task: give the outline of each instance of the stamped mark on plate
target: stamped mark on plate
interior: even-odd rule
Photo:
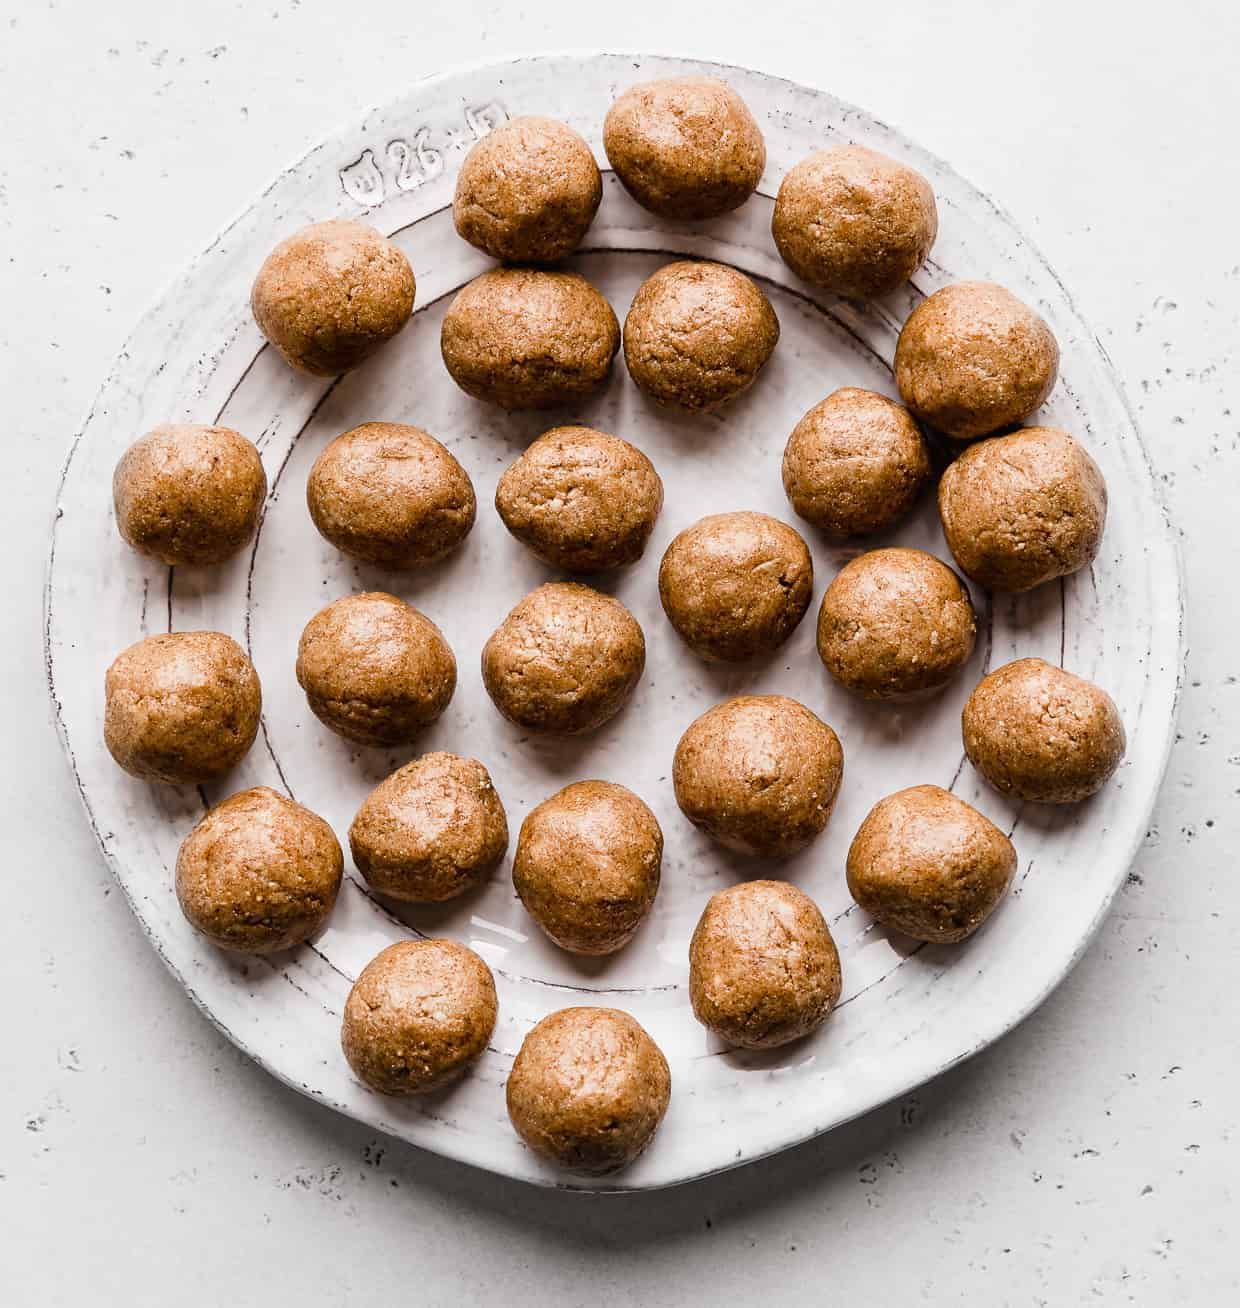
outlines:
[[[444,155],[451,150],[465,149],[510,118],[506,108],[498,100],[464,108],[464,126],[433,130],[426,126],[419,127],[408,137],[393,139],[378,153],[368,148],[355,160],[339,170],[338,175],[345,194],[365,208],[374,207],[399,191],[412,191],[437,177],[444,171]]]

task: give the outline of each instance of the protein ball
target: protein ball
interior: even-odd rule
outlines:
[[[867,147],[851,144],[816,151],[789,170],[779,188],[772,219],[772,235],[782,258],[798,277],[843,297],[868,298],[884,295],[906,282],[924,262],[938,233],[938,216],[933,191],[926,179],[913,169]]]
[[[620,341],[620,327],[608,302],[587,280],[574,273],[511,267],[492,269],[467,284],[455,297],[444,318],[441,333],[442,357],[456,384],[471,397],[511,410],[538,409],[578,403],[600,387],[606,380]]]
[[[827,1018],[840,996],[842,981],[838,952],[821,911],[809,897],[786,881],[756,880],[722,889],[710,898],[692,936],[689,951],[689,991],[695,1018],[729,1045],[752,1049],[774,1048],[807,1036]]]
[[[494,259],[519,263],[551,263],[570,254],[580,243],[596,213],[603,193],[600,173],[589,145],[579,134],[563,122],[540,116],[521,116],[502,124],[473,145],[460,167],[453,202],[453,220],[459,236]]]
[[[417,903],[436,903],[454,899],[479,885],[500,863],[509,845],[506,813],[486,768],[477,760],[439,751],[418,757],[389,776],[367,796],[349,829],[349,843],[354,862],[371,887],[390,898]]]
[[[393,569],[409,569],[438,560],[461,543],[472,527],[476,516],[476,498],[470,478],[456,458],[436,439],[414,426],[375,422],[355,427],[333,440],[316,459],[307,482],[307,504],[316,528],[331,545],[361,562]]]
[[[664,554],[659,571],[659,591],[664,611],[675,630],[697,655],[712,661],[740,661],[778,648],[792,634],[809,606],[813,582],[813,562],[804,540],[793,528],[763,513],[744,511],[707,516],[675,537]]]
[[[846,868],[848,889],[859,906],[879,923],[919,940],[936,944],[957,943],[973,933],[989,917],[1003,897],[1018,865],[1015,849],[1002,831],[970,805],[936,785],[920,785],[899,791],[879,801],[865,818],[849,849]]]
[[[495,495],[496,508],[507,529],[545,563],[571,573],[594,573],[632,564],[642,556],[664,501],[663,483],[647,456],[624,439],[586,427],[569,426],[552,429],[534,441],[500,478]]]
[[[645,666],[645,642],[641,627],[620,601],[577,583],[547,583],[533,591],[515,606],[485,644],[482,654],[482,676],[487,691],[502,716],[528,731],[574,735],[596,730],[619,711],[639,681]]]
[[[327,606],[308,621],[299,642],[295,673],[313,713],[323,724],[346,739],[364,745],[393,745],[409,743],[445,710],[455,690],[457,673],[454,655],[435,623],[396,597],[379,591],[347,596]]]
[[[997,790],[1021,800],[1049,804],[1074,804],[1098,792],[1115,772],[1126,750],[1126,733],[1118,711],[1111,697],[1095,684],[1035,657],[1010,662],[985,677],[970,695],[962,714],[962,732],[965,750],[973,766]]]
[[[604,121],[604,147],[610,164],[628,192],[643,207],[665,218],[696,220],[714,218],[737,208],[757,189],[767,156],[761,131],[744,101],[725,81],[693,76],[652,81],[631,86],[614,101]]]
[[[1021,592],[1088,566],[1097,555],[1106,521],[1108,491],[1101,471],[1083,447],[1064,432],[1054,428],[1032,427],[970,445],[944,472],[939,485],[939,509],[948,546],[962,571],[980,585],[998,592]]]
[[[407,258],[396,246],[371,227],[354,221],[333,220],[310,225],[278,244],[261,267],[251,291],[252,313],[263,335],[292,367],[315,376],[333,376],[358,366],[404,327],[411,316],[415,295],[415,279]]]
[[[609,1174],[633,1162],[649,1144],[666,1112],[671,1092],[670,1070],[663,1053],[643,1028],[628,1014],[611,1008],[577,1007],[552,1012],[529,1031],[513,1064],[506,1088],[507,1110],[513,1126],[526,1145],[551,1164],[576,1172],[596,1176]]]
[[[656,403],[690,412],[709,411],[736,397],[751,386],[772,353],[779,338],[779,322],[765,293],[748,277],[727,265],[702,261],[680,261],[663,266],[641,285],[632,303],[624,325],[624,356],[633,382]]]
[[[117,656],[105,675],[104,740],[113,758],[123,769],[136,777],[176,784],[200,784],[222,776],[244,759],[258,732],[262,701],[259,678],[247,655],[233,639],[219,632],[197,631],[154,635],[134,644]]]
[[[792,431],[783,454],[782,474],[785,491],[796,514],[834,538],[868,535],[887,530],[905,518],[931,480],[933,471],[927,444],[920,429],[906,409],[877,393],[854,387],[840,388],[807,412]]]
[[[533,809],[521,826],[513,867],[513,885],[525,908],[554,942],[574,954],[608,955],[625,946],[649,912],[658,889],[664,837],[656,819],[644,802],[626,788],[610,782],[593,780],[573,783]]]
[[[933,556],[916,549],[888,548],[863,553],[840,570],[824,594],[818,620],[817,641],[818,654],[835,681],[867,700],[909,699],[935,691],[946,685],[967,663],[975,646],[976,619],[968,591],[956,573]]]
[[[915,416],[946,435],[962,440],[983,436],[1026,419],[1047,399],[1055,383],[1060,349],[1047,323],[1008,290],[988,282],[964,281],[942,288],[923,301],[908,318],[898,340],[893,369],[901,397]]]
[[[236,554],[253,536],[267,491],[266,476],[257,449],[249,440],[228,427],[193,424],[174,424],[157,427],[132,444],[118,462],[113,477],[114,512],[120,536],[136,551],[171,566],[217,564]]]
[[[176,894],[183,913],[191,925],[221,949],[264,955],[300,944],[322,928],[333,910],[342,878],[343,858],[341,848],[329,825],[317,815],[266,786],[238,792],[210,810],[181,844],[176,863]]]
[[[680,739],[674,756],[673,783],[678,805],[690,822],[727,848],[754,856],[787,857],[807,845],[827,826],[843,774],[843,752],[836,733],[801,703],[780,695],[738,696],[713,707],[691,724]]]
[[[346,1000],[342,1028],[342,1050],[355,1075],[370,1089],[388,1095],[416,1095],[438,1090],[459,1078],[487,1047],[497,1018],[497,998],[493,977],[485,962],[471,950],[447,939],[401,941],[384,949],[361,971]]]

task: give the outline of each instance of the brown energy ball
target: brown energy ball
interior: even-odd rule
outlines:
[[[509,531],[543,561],[571,573],[594,573],[634,563],[642,556],[663,503],[663,483],[646,455],[621,438],[584,426],[557,427],[538,438],[500,478],[495,495],[496,509]]]
[[[313,375],[332,376],[356,367],[403,328],[411,316],[415,295],[415,279],[406,256],[377,230],[355,221],[333,220],[310,225],[278,244],[261,267],[251,290],[251,308],[261,332],[292,367]]]
[[[739,661],[774,650],[786,640],[800,622],[810,602],[813,580],[813,562],[804,540],[793,528],[763,513],[741,511],[707,516],[675,537],[664,554],[659,571],[659,591],[664,611],[675,630],[697,655],[711,661]]]
[[[446,367],[458,386],[470,396],[510,410],[547,408],[579,402],[604,384],[620,342],[620,329],[611,306],[589,282],[575,273],[503,266],[482,274],[460,290],[446,313],[441,330],[441,350]]]
[[[965,280],[934,292],[911,313],[901,332],[895,353],[894,374],[901,397],[916,417],[949,436],[962,440],[987,435],[1029,417],[1049,396],[1058,374],[1059,346],[1047,323],[1005,288],[986,282]]]
[[[349,830],[349,842],[354,862],[372,888],[394,899],[418,903],[436,903],[450,900],[476,887],[499,864],[508,847],[508,829],[505,811],[486,768],[478,760],[436,751],[415,759],[389,776],[366,797]]]
[[[115,517],[121,537],[136,551],[170,565],[206,565],[218,563],[236,554],[253,536],[267,491],[266,475],[256,447],[231,428],[196,424],[171,424],[155,428],[130,446],[114,469],[113,490]]]
[[[822,661],[835,680],[852,692],[871,700],[905,699],[927,694],[945,686],[969,660],[975,645],[976,619],[967,588],[950,568],[926,552],[905,548],[872,550],[851,561],[837,574],[824,595],[818,618],[817,647]]]
[[[765,293],[749,278],[729,266],[703,261],[680,261],[663,266],[641,285],[626,317],[623,340],[626,365],[635,384],[656,403],[692,412],[712,410],[748,389],[773,352],[779,337],[779,322]]]
[[[215,631],[166,633],[145,638],[123,651],[106,671],[104,739],[111,756],[123,769],[136,777],[176,784],[198,784],[219,778],[241,761],[251,747],[258,730],[262,702],[259,678],[247,655],[233,639]]]
[[[1064,432],[1055,428],[1032,427],[970,445],[944,472],[939,485],[939,509],[948,546],[964,574],[992,591],[1021,592],[1090,565],[1099,550],[1107,513],[1107,488],[1101,471],[1083,447]]]
[[[792,431],[783,454],[782,474],[785,491],[797,515],[836,538],[871,534],[893,527],[908,514],[933,476],[928,446],[919,428],[906,409],[875,392],[853,387],[840,388],[807,412]]]
[[[567,124],[547,117],[523,115],[497,127],[471,148],[460,168],[453,201],[453,217],[457,233],[466,241],[497,260],[520,263],[548,263],[565,257],[579,245],[595,215],[602,197],[601,175],[588,143]]]
[[[325,924],[335,904],[342,877],[343,859],[341,848],[329,825],[317,815],[266,786],[237,793],[211,809],[183,841],[176,862],[176,895],[186,919],[218,948],[262,955],[290,948],[305,941]]]
[[[485,962],[469,948],[443,938],[402,941],[383,949],[360,973],[346,1001],[342,1027],[342,1050],[355,1075],[370,1089],[387,1095],[416,1095],[440,1089],[458,1078],[486,1049],[497,1018],[497,998],[493,977]]]
[[[631,86],[616,99],[604,118],[604,147],[609,161],[628,192],[645,208],[666,218],[696,220],[716,217],[739,207],[758,186],[766,162],[763,135],[744,101],[726,82],[714,78],[693,76],[658,80]]]
[[[780,695],[738,696],[713,707],[691,724],[680,739],[674,756],[673,783],[678,805],[689,821],[727,848],[749,855],[783,858],[803,848],[822,831],[831,815],[843,773],[843,752],[836,733],[801,703]]]
[[[554,942],[572,953],[587,955],[613,954],[628,942],[649,912],[659,886],[664,836],[654,815],[641,799],[621,785],[594,780],[571,784],[532,810],[521,826],[513,868],[513,884],[525,908]]]
[[[841,296],[863,298],[881,296],[904,284],[923,263],[938,233],[938,218],[933,190],[923,175],[883,154],[853,143],[816,151],[788,171],[778,192],[772,220],[772,234],[780,255],[798,277]]]
[[[1084,679],[1035,657],[1011,662],[989,674],[972,692],[961,715],[964,747],[973,766],[999,791],[1025,801],[1050,804],[1078,803],[1101,789],[1118,767],[1126,748],[1126,733],[1114,701],[1104,690]]]
[[[1018,864],[1015,849],[1002,831],[970,805],[936,785],[918,785],[895,793],[879,801],[864,820],[851,845],[847,857],[847,885],[858,905],[878,922],[921,941],[939,944],[959,942],[974,932],[991,914],[1005,893]]]
[[[555,1011],[530,1029],[515,1060],[505,1091],[510,1122],[527,1146],[553,1165],[593,1176],[611,1173],[634,1161],[649,1144],[667,1109],[671,1091],[670,1071],[664,1055],[644,1029],[628,1014],[611,1008],[577,1007]]]
[[[307,503],[313,521],[324,538],[341,551],[364,562],[394,569],[412,568],[437,560],[461,543],[474,524],[477,502],[470,478],[458,461],[441,443],[420,429],[402,424],[374,422],[355,427],[333,440],[316,459],[307,482]]]
[[[346,596],[325,607],[307,623],[299,642],[295,673],[313,713],[322,723],[346,739],[365,745],[404,745],[442,714],[456,689],[456,658],[435,623],[396,597],[379,591]]]
[[[595,730],[615,715],[632,693],[645,667],[645,643],[641,627],[620,601],[577,583],[547,583],[533,591],[515,606],[485,644],[481,657],[484,686],[500,713],[511,722],[530,731],[573,735]]]
[[[731,1045],[753,1049],[774,1048],[806,1036],[825,1020],[840,997],[842,979],[838,952],[821,912],[810,898],[786,881],[754,880],[718,891],[708,902],[691,939],[689,953],[689,990],[694,1016],[707,1028]]]

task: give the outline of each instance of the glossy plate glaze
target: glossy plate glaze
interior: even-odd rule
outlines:
[[[914,143],[831,95],[750,71],[652,55],[572,54],[473,67],[428,80],[303,157],[205,251],[138,326],[75,441],[60,490],[47,583],[46,667],[65,746],[98,841],[156,948],[196,1002],[229,1038],[287,1084],[383,1131],[456,1159],[540,1184],[639,1189],[681,1182],[795,1144],[905,1092],[997,1039],[1039,1003],[1079,957],[1121,883],[1152,806],[1172,733],[1180,660],[1180,584],[1175,547],[1144,449],[1107,358],[1050,268],[995,204]],[[792,520],[779,480],[782,447],[797,418],[835,387],[852,383],[894,394],[889,367],[900,323],[926,293],[961,277],[996,279],[1037,307],[1059,335],[1062,376],[1040,417],[1084,439],[1109,481],[1112,510],[1101,554],[1092,569],[1019,599],[976,597],[984,628],[971,667],[942,697],[917,707],[864,706],[831,684],[814,653],[813,610],[778,657],[742,667],[707,666],[688,654],[662,616],[655,582],[660,555],[674,534],[706,512],[753,507]],[[327,817],[341,838],[367,790],[415,751],[356,750],[311,716],[293,676],[296,639],[309,615],[340,594],[379,587],[402,595],[439,623],[459,657],[460,686],[448,711],[418,746],[476,755],[490,768],[515,832],[529,808],[570,780],[596,776],[628,784],[654,808],[667,835],[662,887],[651,920],[613,960],[576,961],[548,943],[514,899],[507,864],[478,895],[439,910],[410,911],[371,898],[351,868],[331,925],[313,943],[270,961],[228,958],[191,932],[175,905],[172,870],[178,845],[207,805],[244,786],[270,783]],[[669,224],[637,208],[607,171],[601,210],[574,265],[604,291],[622,320],[639,281],[675,253],[723,259],[760,280],[781,318],[782,340],[757,386],[720,415],[682,420],[652,408],[617,365],[604,392],[570,413],[510,416],[469,400],[452,384],[439,357],[439,326],[450,295],[489,263],[455,236],[449,210],[456,172],[469,145],[508,116],[539,112],[571,122],[602,158],[602,119],[615,93],[634,81],[689,72],[724,75],[750,104],[766,136],[769,162],[758,193],[739,212],[709,224]],[[666,505],[645,560],[602,583],[632,608],[648,635],[648,670],[631,705],[597,735],[564,743],[528,738],[499,718],[482,689],[477,660],[485,638],[522,594],[552,575],[509,537],[490,505],[497,477],[535,434],[569,419],[623,434],[649,453],[666,482]],[[836,727],[846,750],[845,782],[829,829],[808,851],[778,867],[729,856],[698,835],[676,810],[669,779],[674,744],[689,721],[725,695],[776,691],[798,697]],[[632,1169],[602,1182],[578,1181],[546,1169],[516,1139],[505,1116],[503,1083],[526,1030],[546,1012],[571,1004],[612,1004],[634,1013],[664,1048],[673,1070],[673,1103],[652,1148]],[[814,896],[829,919],[843,958],[842,1004],[815,1037],[772,1054],[729,1053],[693,1021],[686,985],[687,941],[707,897],[722,885],[759,875],[786,876]],[[264,726],[250,757],[225,784],[197,790],[146,786],[119,771],[101,744],[103,671],[118,651],[147,633],[202,628],[227,631],[249,647],[264,684]],[[920,947],[887,934],[850,905],[842,868],[850,837],[878,797],[918,781],[947,785],[1012,833],[1021,861],[1011,897],[977,937],[957,948]],[[813,148],[856,140],[911,163],[933,182],[942,222],[932,259],[900,293],[862,307],[801,285],[778,259],[769,234],[773,198],[783,173]],[[339,1050],[340,1012],[351,981],[379,948],[411,934],[443,934],[471,944],[495,969],[502,1011],[490,1050],[467,1080],[430,1100],[400,1103],[370,1094],[353,1080]],[[372,418],[414,423],[438,435],[461,459],[478,489],[479,521],[464,547],[441,565],[411,577],[351,565],[317,536],[304,505],[305,476],[318,451],[341,430]],[[249,284],[269,247],[305,222],[358,217],[393,235],[418,276],[417,314],[405,332],[363,368],[334,383],[295,376],[263,342],[248,311]],[[1130,753],[1112,783],[1093,802],[1063,811],[1013,805],[984,786],[962,757],[958,713],[985,668],[1037,654],[1107,686],[1127,722]],[[254,548],[219,570],[166,569],[122,546],[110,512],[110,476],[119,454],[140,432],[169,419],[227,423],[259,443],[271,491]],[[915,545],[947,557],[931,500],[885,542]],[[807,532],[817,567],[815,598],[849,555]]]

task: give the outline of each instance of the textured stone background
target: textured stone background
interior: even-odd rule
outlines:
[[[0,922],[7,1063],[0,1081],[0,1204],[6,1304],[304,1302],[676,1304],[770,1300],[1031,1304],[1234,1304],[1240,1277],[1226,1232],[1236,1229],[1237,952],[1229,934],[1240,907],[1233,862],[1240,769],[1235,597],[1240,355],[1240,255],[1236,241],[1239,10],[1227,3],[995,5],[986,0],[843,6],[805,0],[758,6],[718,0],[709,9],[630,0],[613,11],[567,3],[425,6],[375,0],[182,4],[137,0],[103,4],[0,2],[0,391],[6,403],[5,636],[0,655],[8,699],[1,793],[7,813],[6,910]],[[1142,854],[1097,941],[1068,981],[1024,1027],[961,1069],[830,1137],[733,1174],[638,1200],[535,1192],[381,1140],[279,1087],[218,1037],[159,965],[96,853],[55,740],[41,683],[40,589],[55,480],[72,433],[137,315],[184,263],[286,163],[336,125],[418,77],[473,58],[572,46],[658,48],[740,62],[828,88],[898,125],[993,195],[1046,250],[1124,375],[1182,534],[1190,603],[1188,668],[1178,742]]]

